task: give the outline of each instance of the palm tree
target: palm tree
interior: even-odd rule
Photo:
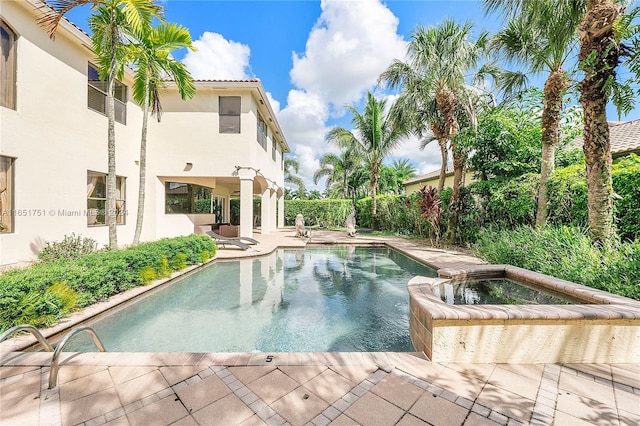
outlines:
[[[396,187],[395,191],[399,194],[403,192],[404,188],[403,183],[408,179],[412,178],[416,176],[416,170],[415,168],[408,159],[397,159],[392,162],[390,169],[392,170],[396,180]]]
[[[616,68],[622,53],[622,44],[616,33],[620,28],[613,29],[622,12],[619,6],[612,0],[589,0],[584,14],[578,28],[581,45],[579,56],[580,66],[585,75],[580,85],[581,96],[580,100],[584,113],[584,143],[583,148],[585,156],[588,197],[588,220],[589,232],[593,241],[608,241],[614,236],[613,217],[613,196],[611,171],[612,165],[609,130],[606,112],[607,103],[610,96],[610,87],[616,76]]]
[[[293,184],[299,187],[298,192],[305,193],[306,190],[304,182],[302,178],[296,175],[299,171],[300,167],[298,162],[295,158],[289,157],[284,160],[284,182]]]
[[[434,94],[424,90],[430,87],[422,81],[427,76],[422,76],[421,72],[429,72],[425,70],[414,70],[409,64],[396,60],[381,75],[379,80],[387,82],[392,87],[402,86],[402,93],[395,102],[391,110],[392,117],[406,126],[420,139],[420,149],[424,150],[429,143],[437,140],[441,154],[441,167],[438,188],[439,193],[444,187],[448,157],[448,138],[445,132],[445,123],[436,103]]]
[[[165,76],[170,77],[175,83],[182,99],[192,98],[196,91],[191,75],[184,65],[171,56],[172,51],[179,48],[192,48],[192,41],[188,29],[179,25],[163,23],[154,29],[144,37],[136,40],[131,46],[131,59],[136,68],[133,87],[133,97],[143,108],[143,116],[140,151],[139,168],[139,182],[138,203],[136,225],[133,241],[133,245],[138,245],[142,229],[145,197],[147,128],[149,112],[157,117],[158,123],[161,119],[162,110],[159,90],[164,84]]]
[[[106,79],[106,113],[108,121],[107,138],[108,160],[106,219],[109,229],[109,249],[117,249],[116,206],[116,172],[115,149],[115,116],[114,91],[116,78],[122,79],[127,56],[127,41],[133,38],[142,38],[151,31],[153,18],[160,18],[162,8],[154,4],[152,0],[50,0],[41,7],[42,13],[37,22],[46,27],[50,37],[54,39],[60,21],[68,11],[78,6],[92,4],[95,10],[89,18],[89,24],[92,34],[92,46],[99,70],[100,78]]]
[[[588,195],[588,223],[590,236],[594,242],[607,241],[614,235],[612,191],[610,138],[606,112],[607,104],[611,96],[620,110],[629,112],[635,100],[635,91],[627,85],[616,82],[616,70],[621,58],[638,54],[638,52],[622,44],[622,36],[628,36],[631,20],[638,9],[625,16],[621,5],[613,0],[564,0],[553,3],[564,6],[568,3],[574,3],[576,18],[580,19],[577,30],[580,41],[580,49],[578,57],[584,77],[580,84],[581,102],[584,112],[584,147]],[[506,15],[519,13],[524,10],[535,10],[538,5],[546,0],[485,0],[485,8],[489,11],[498,11]]]
[[[326,177],[326,185],[327,189],[336,183],[342,185],[342,195],[344,199],[348,198],[348,191],[349,187],[348,182],[349,175],[356,169],[361,162],[360,158],[354,149],[345,149],[338,155],[331,153],[324,154],[320,159],[320,168],[313,174],[313,180],[316,185],[321,178]]]
[[[563,106],[563,99],[570,85],[570,74],[564,68],[575,52],[578,40],[575,32],[580,19],[580,11],[579,2],[563,2],[543,0],[536,4],[533,10],[531,4],[522,10],[518,16],[512,18],[502,30],[494,38],[494,43],[504,54],[506,59],[523,65],[525,73],[548,73],[544,88],[542,119],[542,159],[536,223],[539,226],[545,225],[547,218],[547,183],[554,169],[555,152],[560,140],[560,116]],[[510,85],[506,90],[510,90],[514,87]],[[514,80],[509,79],[509,84]]]
[[[409,133],[404,126],[396,125],[385,111],[386,100],[377,100],[372,93],[368,92],[363,115],[353,105],[346,105],[352,116],[353,132],[340,127],[336,127],[329,131],[325,137],[328,142],[333,143],[344,149],[354,149],[364,160],[369,170],[369,184],[372,201],[372,220],[375,228],[377,211],[376,198],[380,173],[380,168],[384,159],[398,146]]]
[[[448,237],[451,242],[455,242],[460,204],[460,197],[465,155],[464,151],[455,145],[453,140],[460,128],[457,111],[464,95],[467,75],[473,72],[483,57],[488,39],[487,32],[481,32],[475,41],[470,39],[473,26],[469,21],[459,25],[450,19],[437,26],[426,28],[419,26],[412,33],[408,49],[408,66],[419,76],[425,99],[434,99],[440,116],[444,123],[444,138],[450,141],[453,154],[454,176],[453,192],[451,200],[448,227]]]

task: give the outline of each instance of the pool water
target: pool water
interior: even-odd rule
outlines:
[[[561,304],[584,303],[567,295],[540,288],[535,287],[505,279],[487,279],[474,281],[461,281],[441,284],[434,289],[434,293],[443,301],[451,305],[474,305],[497,304],[512,305],[535,304]]]
[[[268,256],[252,259],[215,262],[157,292],[91,324],[108,351],[133,352],[252,352],[413,351],[409,333],[409,299],[406,285],[414,275],[437,276],[433,270],[395,251],[385,248],[346,246],[309,247],[304,250],[278,250]],[[69,351],[95,350],[89,338],[81,335],[67,345]]]

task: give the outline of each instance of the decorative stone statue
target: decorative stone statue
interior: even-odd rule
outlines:
[[[355,212],[353,206],[351,212],[351,213],[346,219],[345,225],[347,229],[347,235],[351,237],[355,237],[356,231],[356,227]]]
[[[305,222],[302,214],[297,214],[296,218],[295,219],[295,223],[296,237],[305,237],[310,238],[310,230],[306,230],[305,226]]]

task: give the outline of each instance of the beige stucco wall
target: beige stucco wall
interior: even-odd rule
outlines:
[[[44,30],[36,25],[30,8],[23,2],[2,2],[2,18],[17,31],[17,110],[0,108],[0,154],[14,158],[14,209],[18,210],[14,218],[14,234],[0,234],[0,265],[28,261],[41,249],[46,241],[61,239],[65,235],[74,232],[106,243],[108,236],[106,227],[87,227],[86,204],[87,170],[107,173],[106,144],[107,121],[106,117],[87,108],[87,66],[92,57],[90,51],[61,28],[55,41],[50,40]],[[135,176],[139,170],[133,161],[141,125],[139,109],[130,102],[127,107],[127,126],[116,123],[118,175],[127,177],[126,198],[128,202],[135,199]],[[129,216],[126,225],[118,228],[120,240],[130,242],[133,235],[134,220]]]
[[[640,363],[640,328],[637,321],[629,320],[560,320],[534,321],[530,320],[514,321],[433,321],[430,330],[414,316],[412,320],[411,337],[416,350],[422,351],[434,362],[495,363],[524,363],[528,364],[543,363]]]
[[[407,194],[419,191],[422,187],[427,186],[431,186],[437,189],[439,181],[439,175],[434,178],[412,183],[405,185],[405,190]],[[449,188],[453,187],[454,178],[453,174],[445,176],[444,188]],[[474,180],[473,176],[473,172],[467,171],[464,177],[464,183],[465,185],[470,183]]]
[[[87,108],[87,65],[93,58],[88,37],[64,21],[54,42],[49,39],[45,30],[36,24],[33,5],[26,1],[1,2],[0,15],[17,33],[17,110],[0,107],[0,155],[14,158],[14,208],[18,213],[14,220],[14,233],[0,233],[0,266],[32,261],[47,241],[56,241],[73,233],[93,238],[102,245],[108,243],[108,227],[87,227],[86,210],[87,170],[107,173],[107,117]],[[271,152],[273,120],[266,152],[257,142],[256,112],[260,107],[267,121],[271,111],[258,101],[263,91],[259,83],[250,83],[237,89],[224,90],[197,82],[197,96],[188,102],[180,100],[175,89],[168,88],[162,100],[165,113],[160,124],[150,118],[148,138],[146,199],[142,240],[193,233],[194,224],[213,222],[212,215],[164,215],[164,183],[159,177],[169,176],[187,181],[205,177],[231,177],[236,165],[253,167],[282,187],[284,183],[281,165],[282,147],[278,148],[275,162]],[[126,224],[117,227],[119,245],[132,243],[136,219],[139,169],[138,165],[142,112],[131,100],[127,105],[126,125],[116,123],[116,161],[117,175],[126,177]],[[241,135],[221,135],[218,131],[218,97],[222,95],[242,95]],[[228,195],[232,192],[229,187],[214,188],[214,193]],[[131,72],[123,80],[131,92]],[[187,162],[194,164],[191,170],[184,170]]]

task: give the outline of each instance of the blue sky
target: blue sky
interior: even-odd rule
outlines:
[[[500,27],[500,20],[493,16],[485,17],[477,1],[381,0],[278,0],[258,1],[167,0],[160,2],[165,6],[166,20],[184,25],[189,28],[198,52],[178,52],[176,56],[185,62],[196,79],[227,79],[260,78],[269,95],[292,152],[302,167],[300,173],[311,189],[315,189],[311,177],[318,167],[318,157],[335,148],[324,143],[324,135],[334,125],[349,127],[350,117],[345,113],[344,104],[361,105],[363,97],[369,89],[381,97],[390,95],[376,85],[377,76],[396,58],[403,59],[411,32],[418,25],[436,25],[448,17],[460,22],[467,20],[475,22],[477,30],[485,29],[495,33]],[[420,152],[417,140],[409,139],[394,154],[396,158],[408,158],[421,174],[438,169],[440,156],[435,143]],[[86,30],[86,18],[91,9],[85,6],[69,13],[67,17]],[[640,108],[636,110],[622,120],[640,118]],[[608,118],[615,121],[618,117],[612,112]]]

